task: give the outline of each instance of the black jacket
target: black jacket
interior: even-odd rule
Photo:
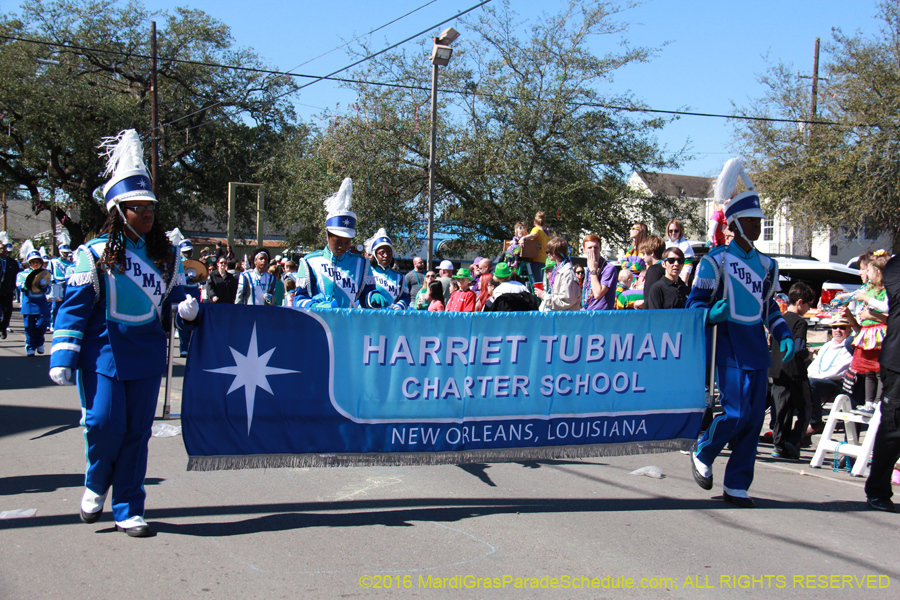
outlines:
[[[218,303],[234,304],[238,285],[238,279],[227,271],[224,278],[219,274],[218,270],[212,270],[206,283],[207,289],[207,298],[212,303],[214,297],[218,297]]]
[[[19,264],[12,254],[5,259],[0,259],[0,269],[4,269],[0,276],[0,295],[13,295],[16,285],[16,276],[20,270]],[[5,261],[5,268],[2,266]]]

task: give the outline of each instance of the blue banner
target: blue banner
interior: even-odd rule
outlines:
[[[604,455],[669,450],[696,438],[705,404],[704,310],[537,313],[449,313],[336,309],[307,311],[261,306],[204,304],[187,363],[182,409],[183,433],[191,469],[352,464],[434,464]]]

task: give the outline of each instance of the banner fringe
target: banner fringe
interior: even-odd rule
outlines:
[[[536,447],[435,452],[362,453],[233,455],[205,456],[190,456],[186,471],[205,471],[265,468],[355,467],[378,466],[410,466],[459,465],[477,463],[490,463],[589,458],[661,453],[688,449],[696,440],[692,438],[627,443]]]

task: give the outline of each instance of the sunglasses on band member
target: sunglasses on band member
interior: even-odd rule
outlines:
[[[663,261],[669,264],[685,264],[685,259],[683,258],[678,258],[671,257],[663,259]]]
[[[154,213],[157,208],[155,204],[149,204],[151,205],[139,206],[133,206],[125,207],[126,209],[131,211],[140,216],[149,211],[149,212]]]

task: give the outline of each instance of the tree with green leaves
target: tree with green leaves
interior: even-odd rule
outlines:
[[[632,170],[657,171],[677,167],[678,155],[666,155],[657,145],[654,135],[666,121],[616,109],[621,106],[643,107],[631,94],[612,92],[615,71],[652,58],[654,50],[619,44],[628,26],[620,21],[623,9],[614,2],[571,0],[560,13],[522,24],[508,1],[487,5],[478,17],[464,19],[449,67],[440,67],[436,175],[436,218],[444,230],[451,229],[470,247],[499,250],[499,240],[511,237],[515,221],[530,222],[536,211],[544,210],[553,231],[577,241],[585,231],[622,242],[633,219],[660,220],[684,213],[676,200],[635,198],[625,184]],[[360,227],[368,235],[380,226],[424,234],[428,185],[431,71],[431,39],[410,50],[387,53],[364,63],[356,73],[358,101],[315,139],[302,167],[296,170],[292,186],[312,185],[319,194],[295,195],[285,217],[308,214],[306,202],[321,213],[321,191],[337,187],[313,184],[327,177],[351,176],[358,182],[353,204],[374,220],[360,218]]]
[[[246,69],[266,67],[252,51],[234,48],[229,28],[200,11],[180,7],[173,14],[148,12],[139,2],[106,0],[25,0],[18,14],[0,15],[0,184],[28,189],[36,213],[49,208],[41,194],[59,189],[70,201],[56,206],[58,219],[68,228],[75,244],[98,230],[106,215],[99,197],[104,182],[104,162],[96,155],[100,139],[133,127],[141,134],[148,157],[150,144],[150,21],[158,19],[158,78],[161,218],[178,223],[207,214],[223,222],[227,213],[227,181],[254,182],[264,161],[290,132],[293,112],[285,97],[295,86],[289,77],[269,75]],[[239,222],[249,231],[254,217],[249,202],[238,215]],[[215,63],[236,66],[226,70]]]
[[[878,17],[881,22],[881,33],[870,37],[860,34],[848,35],[836,28],[825,49],[819,93],[817,114],[812,115],[809,81],[800,81],[792,65],[776,63],[759,79],[767,87],[764,97],[738,112],[745,116],[807,121],[800,124],[769,121],[742,121],[737,124],[737,143],[747,158],[756,186],[769,200],[771,210],[782,209],[794,223],[816,223],[816,228],[857,231],[863,228],[890,233],[895,241],[900,238],[900,130],[900,0],[888,0],[881,3]]]

